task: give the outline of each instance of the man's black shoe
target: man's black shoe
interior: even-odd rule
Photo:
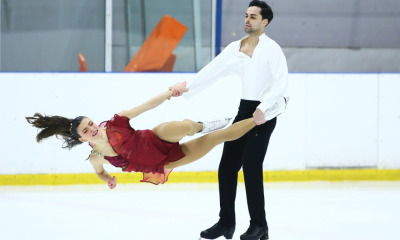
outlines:
[[[246,232],[240,236],[240,239],[243,240],[267,240],[268,238],[268,228],[267,226],[263,227],[254,226],[250,226]]]
[[[235,226],[231,227],[230,228],[218,225],[218,223],[217,223],[210,228],[201,232],[200,237],[206,239],[215,239],[221,236],[223,236],[227,239],[232,239],[235,230]]]

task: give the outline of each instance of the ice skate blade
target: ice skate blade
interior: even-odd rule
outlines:
[[[199,240],[211,240],[209,239],[208,239],[200,237]],[[229,238],[226,238],[226,236],[224,236],[226,239],[231,240],[233,236]],[[221,237],[223,237],[222,235]]]

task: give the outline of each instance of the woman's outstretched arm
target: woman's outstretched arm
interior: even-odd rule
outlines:
[[[116,178],[111,176],[104,168],[103,165],[104,164],[108,163],[104,158],[91,154],[89,158],[90,161],[98,177],[103,181],[107,183],[110,189],[114,189],[116,187],[117,183]]]
[[[186,82],[182,82],[184,83],[178,83],[173,86],[170,91],[166,91],[154,97],[142,104],[138,106],[128,110],[121,111],[118,115],[127,117],[127,118],[131,119],[145,112],[158,106],[164,102],[165,100],[170,99],[173,95],[177,95],[173,93],[175,92],[179,92],[183,93],[188,91],[186,87]]]

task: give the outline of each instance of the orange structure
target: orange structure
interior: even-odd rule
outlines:
[[[80,72],[85,72],[87,71],[86,62],[84,57],[80,52],[78,55],[78,61],[80,66],[79,69]]]
[[[168,58],[164,65],[161,68],[156,71],[160,72],[172,72],[176,58],[176,55],[175,54],[171,54]]]
[[[128,64],[124,70],[124,72],[142,72],[147,71],[168,72],[172,71],[176,57],[176,55],[172,54],[173,51],[183,37],[187,30],[187,27],[175,19],[168,15],[164,15],[155,28],[134,57]]]

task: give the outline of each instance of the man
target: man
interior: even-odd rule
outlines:
[[[214,59],[206,66],[189,82],[187,87],[189,91],[183,95],[189,98],[203,90],[214,83],[219,79],[230,74],[239,74],[242,81],[242,99],[239,107],[239,111],[234,121],[235,122],[254,116],[257,126],[240,139],[225,143],[219,169],[220,219],[215,225],[201,233],[201,237],[207,239],[214,239],[224,235],[226,239],[231,239],[235,230],[235,200],[236,196],[238,172],[243,165],[244,176],[248,208],[251,220],[249,229],[239,238],[246,240],[268,239],[268,229],[264,207],[263,176],[263,163],[270,137],[276,125],[276,116],[285,109],[287,99],[283,98],[288,87],[288,71],[285,57],[279,45],[274,41],[264,34],[264,28],[272,21],[273,13],[268,4],[262,1],[255,0],[250,2],[249,7],[245,14],[245,32],[249,34],[242,39],[231,43]]]

